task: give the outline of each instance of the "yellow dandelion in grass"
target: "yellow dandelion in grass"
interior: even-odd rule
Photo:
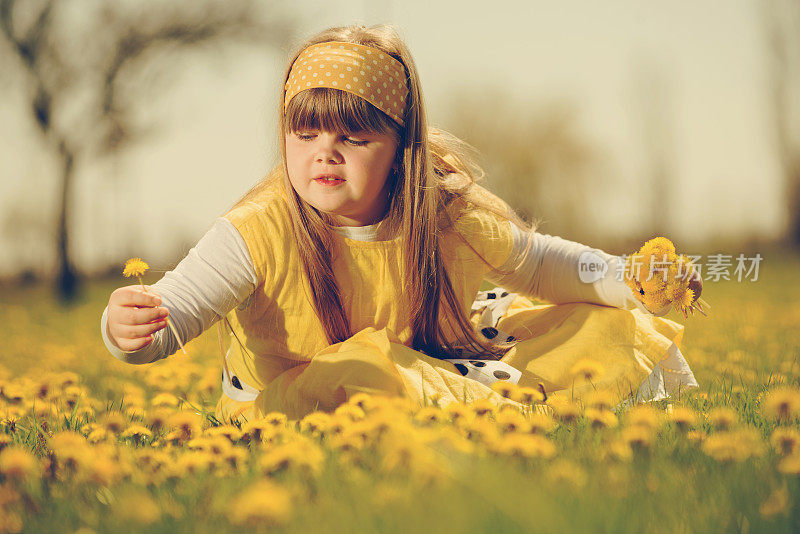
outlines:
[[[258,462],[258,466],[262,474],[269,476],[273,476],[280,472],[289,471],[297,473],[307,477],[315,476],[321,472],[325,458],[323,450],[317,445],[307,439],[303,439],[269,448],[261,457]]]
[[[614,404],[614,397],[611,391],[604,389],[592,391],[585,395],[585,404],[588,408],[592,408],[600,410],[611,410]]]
[[[728,430],[738,423],[738,416],[737,412],[730,408],[726,407],[715,407],[708,412],[708,420],[715,429],[720,430]]]
[[[545,434],[550,432],[555,428],[556,424],[551,415],[544,413],[534,413],[529,416],[528,420],[530,432],[534,434]]]
[[[443,411],[451,423],[458,425],[468,421],[475,417],[474,412],[465,405],[459,402],[452,402],[444,407]]]
[[[170,407],[174,408],[179,405],[180,401],[176,396],[170,393],[162,392],[155,395],[151,400],[151,407]]]
[[[800,432],[794,428],[786,427],[779,427],[774,430],[770,437],[770,442],[775,450],[782,455],[786,456],[794,453],[800,450]]]
[[[584,358],[577,361],[570,369],[570,373],[573,378],[578,378],[580,377],[587,381],[592,381],[597,379],[604,374],[605,370],[601,363],[593,359],[588,358]]]
[[[302,433],[314,436],[321,436],[325,434],[331,421],[331,417],[328,413],[317,411],[307,415],[300,421],[299,428]]]
[[[477,399],[472,402],[468,404],[468,408],[478,417],[486,417],[494,414],[497,410],[497,405],[488,399]]]
[[[516,401],[520,401],[519,389],[520,391],[519,385],[503,380],[499,380],[491,384],[490,388],[495,392],[501,396]]]
[[[266,480],[262,480],[252,485],[234,497],[227,512],[227,519],[235,525],[257,528],[263,528],[263,525],[279,525],[288,522],[292,509],[291,497],[288,491]]]
[[[567,424],[574,423],[582,413],[582,409],[580,405],[563,397],[551,397],[548,402],[548,407],[552,409],[552,412],[555,418],[562,423]]]
[[[530,431],[530,424],[520,411],[504,410],[497,414],[495,420],[500,431],[505,434],[515,432],[520,432],[524,433]]]
[[[686,407],[678,406],[679,407],[674,407],[668,415],[668,420],[674,424],[679,431],[686,432],[697,424],[697,416],[694,411]]]
[[[543,436],[531,434],[510,433],[489,444],[489,448],[493,451],[498,454],[523,458],[552,458],[556,453],[556,448],[553,442]]]
[[[653,443],[653,428],[642,425],[631,425],[622,429],[620,436],[621,439],[626,443],[635,451],[645,451],[650,449]]]
[[[641,404],[630,409],[625,417],[625,421],[628,426],[641,426],[646,428],[651,431],[654,431],[660,428],[663,422],[662,413],[651,406],[646,404]]]
[[[0,471],[7,479],[24,481],[32,479],[38,476],[40,472],[40,466],[39,462],[33,454],[27,450],[17,446],[9,446],[0,451]]]
[[[135,276],[138,280],[144,292],[147,293],[147,291],[141,277],[146,273],[150,266],[140,258],[132,258],[126,261],[123,271],[123,277],[131,277]],[[177,341],[183,353],[187,354],[180,337],[177,331],[169,317],[166,317],[166,321]]]
[[[431,406],[427,406],[421,408],[414,416],[414,420],[425,425],[436,424],[443,422],[446,418],[445,414],[441,409]]]
[[[527,386],[518,388],[518,399],[514,399],[525,405],[531,406],[537,403],[545,402],[547,398],[543,385],[541,383],[538,388],[529,387]]]
[[[618,426],[618,418],[612,411],[605,409],[592,408],[585,409],[584,415],[590,423],[592,427],[596,429],[607,428],[614,428]]]
[[[286,425],[288,419],[286,413],[276,412],[270,412],[265,415],[262,420],[269,425],[275,427],[281,427]]]
[[[757,432],[752,429],[748,428],[734,431],[725,431],[709,436],[703,441],[702,448],[703,452],[720,462],[737,462],[747,460],[748,458],[761,456],[765,451],[764,444]]]
[[[234,425],[227,424],[215,427],[211,427],[205,431],[208,436],[220,436],[226,438],[232,445],[242,440],[243,432]]]
[[[586,485],[587,479],[587,473],[581,466],[574,462],[566,459],[560,459],[548,467],[546,478],[551,484],[568,487],[572,489],[581,489]]]
[[[202,429],[202,420],[198,414],[189,410],[182,410],[171,414],[166,421],[166,426],[175,432],[169,439],[181,441],[187,441],[199,435]]]
[[[477,443],[491,443],[495,441],[498,436],[498,430],[495,424],[485,418],[475,418],[464,423],[460,428],[463,435],[468,439]]]
[[[209,471],[214,462],[214,458],[209,452],[200,450],[196,450],[183,453],[178,456],[173,465],[174,472],[179,478],[186,474],[195,475]]]
[[[356,421],[361,420],[365,418],[365,414],[363,410],[359,407],[355,405],[347,404],[343,404],[335,408],[334,415],[345,418],[351,421]]]
[[[796,418],[800,413],[800,389],[793,387],[782,387],[776,389],[770,390],[763,400],[762,409],[762,413],[765,418],[776,420],[780,422],[787,422]]]

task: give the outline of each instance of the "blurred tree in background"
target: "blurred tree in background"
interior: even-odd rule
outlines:
[[[787,211],[787,218],[784,235],[787,244],[800,249],[800,3],[796,0],[771,0],[759,3],[763,17],[767,42],[769,97],[773,113],[778,157],[784,179],[784,187]]]
[[[0,41],[7,45],[0,77],[25,76],[30,116],[60,163],[59,210],[56,222],[57,271],[56,288],[62,301],[72,301],[79,291],[79,276],[70,257],[70,192],[76,170],[85,160],[110,156],[125,146],[143,137],[153,126],[134,122],[135,111],[148,104],[142,97],[143,87],[136,79],[144,65],[155,61],[172,51],[203,48],[210,52],[223,52],[223,45],[237,43],[259,46],[281,47],[293,37],[294,19],[276,7],[247,0],[166,2],[112,2],[36,0],[0,0]]]
[[[577,128],[576,110],[567,104],[549,104],[540,108],[511,101],[507,95],[500,92],[487,91],[456,95],[447,114],[446,129],[470,144],[479,152],[481,165],[486,173],[486,184],[489,189],[505,200],[525,219],[547,223],[542,232],[555,233],[574,240],[590,240],[598,236],[594,230],[595,222],[587,209],[592,195],[586,191],[590,181],[592,190],[599,190],[598,178],[592,175],[599,154],[590,142],[583,139]]]

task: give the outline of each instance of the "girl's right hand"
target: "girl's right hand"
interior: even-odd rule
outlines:
[[[129,352],[139,350],[153,341],[153,334],[167,325],[168,309],[159,307],[162,299],[154,292],[145,292],[139,284],[117,288],[110,296],[107,314],[107,333],[110,340],[120,349]],[[149,291],[150,287],[146,286]]]

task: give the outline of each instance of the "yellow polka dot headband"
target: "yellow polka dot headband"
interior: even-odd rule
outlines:
[[[285,88],[284,112],[293,97],[299,92],[316,87],[324,87],[342,90],[363,98],[388,115],[403,127],[404,123],[403,117],[408,90],[405,81],[405,70],[403,64],[393,57],[376,48],[352,43],[336,42],[325,42],[310,46],[302,51],[292,66]]]

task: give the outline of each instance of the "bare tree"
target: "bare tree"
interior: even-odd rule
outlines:
[[[112,155],[123,147],[141,138],[152,125],[135,124],[133,112],[145,105],[136,96],[142,92],[135,82],[143,67],[174,50],[196,49],[202,46],[221,52],[221,45],[233,43],[280,47],[293,37],[294,20],[274,8],[268,13],[250,0],[228,1],[194,0],[181,3],[139,3],[38,0],[0,0],[0,34],[10,46],[19,66],[27,75],[27,95],[31,117],[58,159],[60,170],[59,212],[56,224],[57,271],[56,275],[57,291],[62,300],[69,301],[77,294],[79,282],[78,274],[71,261],[69,242],[70,194],[76,167],[86,159]],[[0,77],[9,75],[10,68],[3,68]]]
[[[772,0],[759,3],[763,18],[768,51],[768,72],[769,94],[772,106],[778,156],[783,176],[787,213],[787,219],[783,237],[787,244],[800,248],[800,4],[795,0]]]

